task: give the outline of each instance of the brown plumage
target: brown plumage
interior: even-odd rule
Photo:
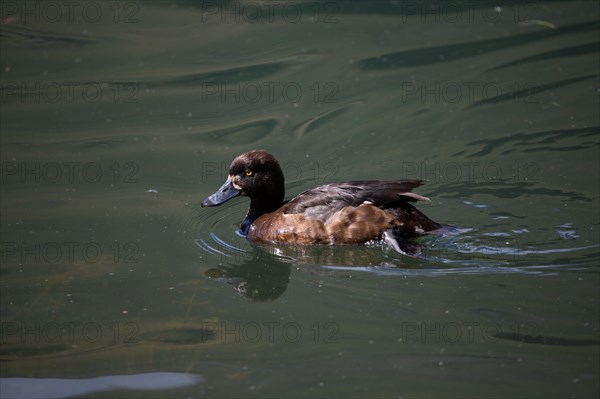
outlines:
[[[238,195],[246,195],[251,199],[249,211],[240,227],[250,240],[269,243],[306,245],[315,244],[333,245],[338,244],[358,244],[380,239],[398,241],[409,239],[442,227],[416,209],[410,202],[427,201],[426,197],[413,193],[413,189],[423,184],[422,180],[381,180],[353,181],[328,184],[305,191],[286,203],[283,202],[284,190],[284,178],[277,160],[266,151],[254,150],[240,155],[232,162],[227,180],[217,192],[203,201],[201,206],[216,206]],[[390,242],[398,251],[398,246]]]

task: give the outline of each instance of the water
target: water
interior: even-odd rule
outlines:
[[[401,397],[424,396],[449,397],[597,397],[599,390],[599,112],[599,11],[597,2],[462,3],[374,2],[282,3],[236,2],[52,2],[53,6],[32,2],[2,2],[1,228],[1,377],[11,396],[24,397],[38,388],[46,398],[88,394],[92,397]],[[219,187],[234,156],[255,147],[276,154],[284,169],[288,197],[320,184],[351,179],[424,178],[429,182],[417,191],[433,200],[418,207],[434,220],[454,227],[451,233],[420,239],[420,256],[408,257],[377,245],[330,248],[253,245],[235,233],[249,203],[241,197],[217,208],[199,208],[199,202]],[[139,385],[149,375],[154,384]]]

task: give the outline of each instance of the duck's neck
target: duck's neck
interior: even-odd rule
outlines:
[[[240,226],[241,232],[246,236],[252,223],[259,217],[264,214],[276,211],[278,209],[283,205],[284,190],[282,189],[281,191],[268,196],[269,197],[251,198],[250,206],[246,216]]]

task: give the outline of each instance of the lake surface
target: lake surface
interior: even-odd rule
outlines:
[[[1,397],[333,397],[597,397],[600,390],[600,267],[600,119],[600,14],[598,2],[439,2],[387,1],[275,2],[159,1],[1,2],[1,294]],[[439,223],[455,226],[452,233],[419,239],[420,256],[408,257],[381,246],[311,247],[275,247],[252,244],[235,232],[248,207],[247,198],[237,198],[218,208],[199,208],[199,202],[220,187],[234,156],[259,147],[278,157],[286,178],[286,197],[327,182],[362,179],[424,178],[428,183],[415,191],[432,199],[418,208]]]

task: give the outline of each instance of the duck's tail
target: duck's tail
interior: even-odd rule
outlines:
[[[421,253],[422,245],[415,238],[427,234],[437,234],[443,232],[444,226],[434,221],[427,216],[412,205],[406,202],[395,208],[387,209],[389,213],[393,214],[398,222],[398,224],[392,228],[385,231],[383,235],[384,241],[398,252],[406,255],[418,257]]]

